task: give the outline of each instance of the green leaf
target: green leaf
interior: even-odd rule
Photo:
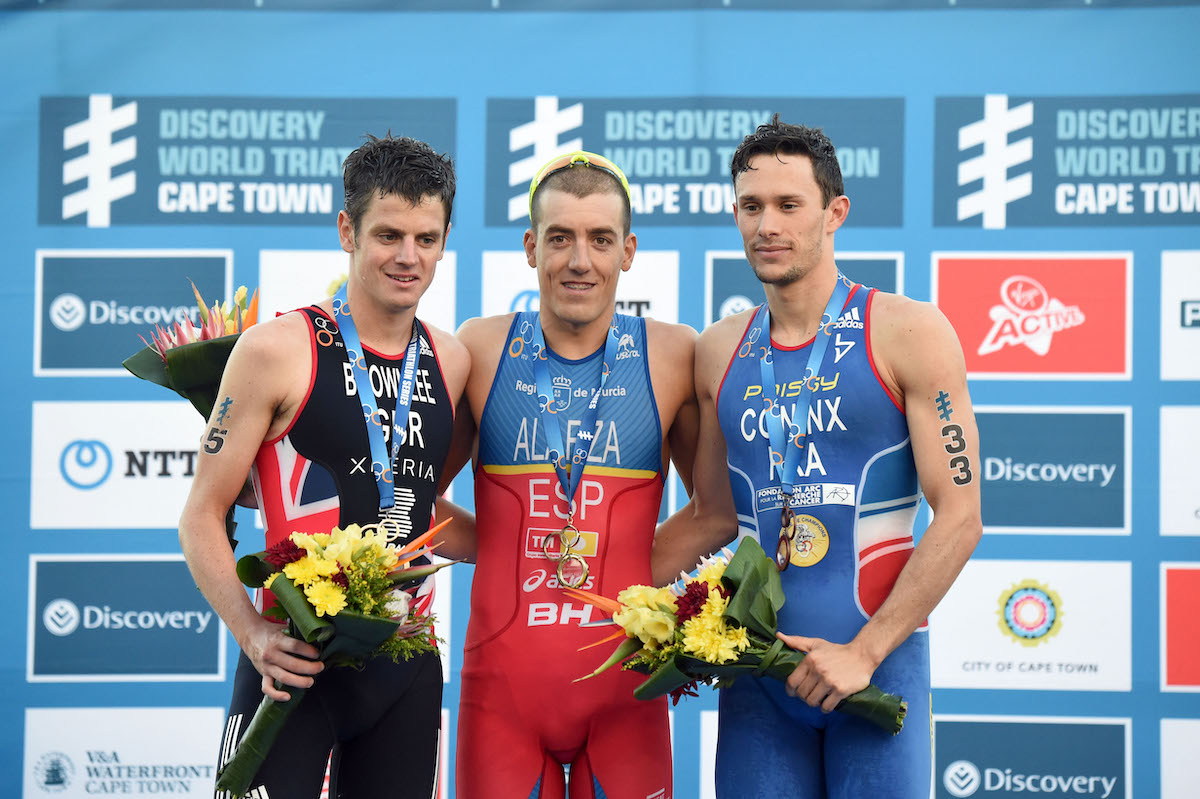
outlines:
[[[681,657],[677,655],[660,666],[642,683],[634,691],[634,697],[640,700],[650,700],[663,696],[680,687],[692,681],[695,677],[682,669],[678,661]],[[712,664],[703,664],[707,667]]]
[[[314,609],[300,589],[284,576],[279,576],[272,584],[270,589],[304,641],[313,644],[323,644],[333,635],[334,629],[330,621],[317,617]]]
[[[593,672],[574,681],[576,682],[596,676],[621,661],[631,656],[642,648],[642,644],[639,639],[632,637],[626,637],[605,662]]]
[[[306,689],[283,685],[276,681],[276,687],[285,689],[291,696],[288,702],[281,703],[264,696],[233,756],[218,773],[216,790],[229,792],[233,796],[243,796],[249,788],[251,782],[283,728],[289,716],[305,695]]]
[[[209,419],[216,401],[224,368],[240,334],[236,334],[214,339],[190,343],[168,350],[166,367],[171,382],[170,387],[193,404],[205,419]]]
[[[260,588],[274,570],[264,559],[265,552],[259,552],[244,556],[237,561],[236,572],[239,580],[249,587]]]
[[[384,617],[369,616],[344,610],[335,615],[327,618],[334,631],[332,638],[328,641],[322,651],[322,660],[330,661],[363,660],[394,634],[400,622]]]
[[[174,390],[167,372],[166,365],[156,350],[149,347],[145,347],[123,361],[122,365],[136,377],[156,384]]]
[[[777,629],[777,615],[785,600],[777,568],[773,560],[768,558],[757,541],[746,536],[741,541],[735,554],[726,567],[723,578],[731,584],[733,591],[724,616],[738,626],[742,626],[768,640],[773,640]]]
[[[461,559],[437,564],[432,564],[404,569],[391,573],[392,587],[403,588],[420,581],[442,569],[461,562]]]

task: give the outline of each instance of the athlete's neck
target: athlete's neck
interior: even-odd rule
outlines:
[[[364,292],[357,292],[352,284],[348,289],[348,302],[355,327],[362,344],[376,352],[387,355],[397,355],[404,352],[411,339],[413,324],[416,317],[416,306],[401,308],[386,307],[375,301]]]
[[[547,346],[558,355],[566,359],[575,360],[589,356],[603,346],[611,326],[614,312],[611,311],[587,323],[577,324],[562,319],[552,314],[540,313],[539,317],[543,333]]]
[[[771,316],[771,339],[782,346],[800,346],[814,337],[821,321],[823,313],[836,285],[837,275],[837,265],[831,260],[819,264],[801,278],[789,284],[763,284]]]

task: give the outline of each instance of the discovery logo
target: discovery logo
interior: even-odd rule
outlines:
[[[1131,485],[1131,409],[1124,407],[1065,407],[978,406],[976,410],[981,445],[982,507],[985,533],[1129,535],[1131,527],[1130,501]]]
[[[155,325],[169,326],[187,320],[199,323],[199,312],[189,281],[193,282],[208,303],[231,296],[232,252],[225,250],[161,251],[67,251],[43,250],[36,253],[34,371],[36,376],[129,376],[120,363],[140,348],[139,335],[148,338]]]
[[[27,679],[33,682],[148,681],[183,680],[216,681],[224,680],[224,627],[197,590],[180,555],[32,555],[30,561],[30,606]]]
[[[968,797],[1015,797],[1030,794],[1052,797],[1092,797],[1096,799],[1125,799],[1129,796],[1130,728],[1129,719],[1103,719],[987,716],[935,716],[935,796],[939,799],[964,799]]]

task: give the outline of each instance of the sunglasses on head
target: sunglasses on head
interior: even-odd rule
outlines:
[[[574,151],[554,158],[539,169],[530,185],[529,196],[530,211],[531,215],[534,195],[539,185],[556,172],[573,167],[577,164],[597,168],[609,173],[619,181],[627,196],[631,196],[629,184],[622,170],[614,163],[608,159],[597,154],[584,151]]]

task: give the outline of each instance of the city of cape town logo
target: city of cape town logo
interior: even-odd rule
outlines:
[[[1059,595],[1048,586],[1033,580],[1026,580],[1012,586],[1001,593],[999,600],[998,617],[1001,631],[1023,646],[1034,647],[1059,633],[1062,625],[1062,601]]]

